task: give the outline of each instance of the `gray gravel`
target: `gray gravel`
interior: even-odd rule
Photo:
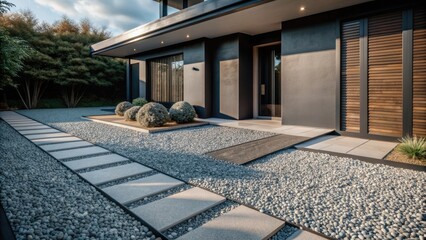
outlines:
[[[120,208],[105,198],[91,186],[80,179],[74,174],[61,165],[55,160],[12,130],[7,124],[0,120],[0,131],[2,135],[0,142],[0,153],[1,157],[0,172],[0,199],[17,239],[154,239],[155,237],[147,228],[126,213]]]
[[[42,110],[22,111],[23,113],[82,138],[93,142],[165,172],[233,199],[237,199],[256,208],[287,220],[340,239],[387,239],[406,238],[423,239],[425,235],[426,223],[421,221],[425,206],[425,190],[426,173],[380,165],[375,165],[348,158],[337,157],[326,154],[289,150],[270,155],[247,166],[239,166],[216,160],[201,154],[209,151],[268,136],[271,134],[247,130],[208,126],[149,135],[130,130],[92,122],[80,122],[79,112],[96,114],[96,109],[75,109],[71,110]]]

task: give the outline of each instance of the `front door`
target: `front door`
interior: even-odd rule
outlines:
[[[276,45],[259,48],[259,99],[259,117],[281,117],[281,57],[280,44]]]

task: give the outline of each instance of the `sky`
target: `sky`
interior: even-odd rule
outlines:
[[[158,18],[159,10],[158,3],[153,0],[7,0],[17,6],[11,9],[11,12],[18,12],[24,10],[31,10],[39,20],[41,22],[53,23],[61,18],[65,15],[77,22],[84,18],[88,18],[95,27],[104,27],[114,36]]]

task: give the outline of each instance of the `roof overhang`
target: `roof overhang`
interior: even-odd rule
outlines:
[[[196,5],[142,26],[136,28],[119,35],[95,44],[91,45],[91,54],[115,57],[127,57],[139,53],[196,39],[201,38],[213,38],[235,33],[244,33],[250,35],[256,35],[281,29],[281,22],[286,21],[320,13],[372,1],[370,0],[256,0],[246,1],[238,0],[220,0],[216,1],[208,1]],[[306,9],[303,11],[299,10],[302,6]]]

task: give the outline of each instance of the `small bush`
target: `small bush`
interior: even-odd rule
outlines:
[[[196,112],[193,106],[187,102],[183,101],[181,101],[174,104],[173,104],[169,111],[170,117],[172,120],[177,122],[178,123],[185,123],[192,122],[196,116]]]
[[[117,104],[115,111],[116,114],[120,116],[123,116],[125,112],[126,111],[132,107],[133,106],[130,102],[124,101]]]
[[[426,138],[419,138],[415,136],[414,137],[410,137],[406,137],[401,139],[400,142],[401,142],[398,147],[398,151],[405,155],[414,159],[420,159],[418,160],[426,159]]]
[[[135,106],[143,106],[149,102],[144,98],[135,98],[134,100],[133,98],[132,104]]]
[[[151,102],[146,104],[137,112],[136,119],[139,123],[140,124],[145,127],[158,127],[162,126],[167,122],[169,121],[169,116],[166,108],[162,105],[158,103],[155,103]]]
[[[125,121],[136,121],[136,115],[140,109],[142,107],[140,106],[134,106],[132,107],[126,111],[125,111],[124,115]]]

